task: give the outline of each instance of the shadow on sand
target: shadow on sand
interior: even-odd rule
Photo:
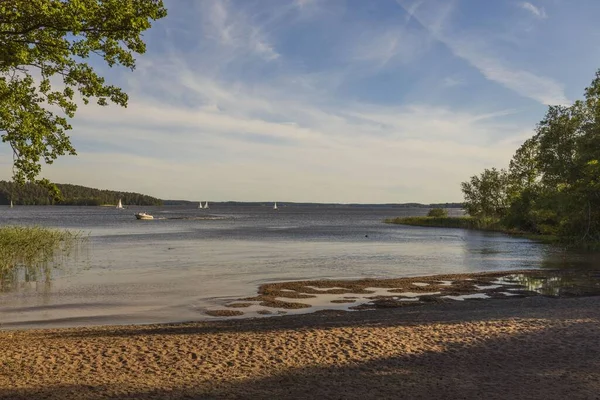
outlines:
[[[0,390],[0,399],[323,399],[585,399],[597,399],[600,395],[600,351],[598,345],[600,334],[599,312],[600,300],[596,298],[562,299],[558,300],[531,298],[506,301],[501,307],[494,306],[497,302],[477,303],[488,310],[479,314],[472,305],[454,305],[450,309],[440,305],[429,307],[425,315],[416,309],[406,312],[390,311],[355,313],[349,321],[348,315],[322,317],[322,321],[310,319],[311,328],[326,328],[334,326],[387,326],[429,323],[455,323],[464,320],[465,311],[470,307],[474,310],[472,321],[524,318],[536,318],[537,314],[550,322],[548,327],[532,332],[479,338],[471,345],[447,343],[442,350],[384,358],[329,367],[313,366],[285,369],[258,379],[242,379],[224,375],[220,381],[205,381],[201,376],[193,377],[184,385],[174,386],[165,375],[164,389],[153,389],[134,382],[125,384],[48,386],[40,388]],[[274,326],[273,322],[247,321],[243,323],[201,324],[197,326],[171,326],[158,329],[148,327],[118,330],[109,334],[127,335],[200,333],[239,330],[245,326],[258,333],[261,329],[302,329],[299,324],[304,318],[281,318],[282,326]],[[548,302],[560,302],[563,319],[548,317],[554,305]],[[101,336],[102,330],[79,333],[81,339],[92,334]],[[565,313],[571,317],[564,319]]]

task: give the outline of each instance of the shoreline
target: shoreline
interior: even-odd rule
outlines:
[[[172,399],[195,398],[220,399],[317,398],[330,399],[431,398],[431,393],[440,398],[523,398],[534,399],[595,398],[600,391],[600,356],[596,348],[600,330],[600,297],[553,298],[538,296],[500,300],[426,304],[422,306],[354,312],[323,312],[297,316],[171,324],[90,327],[0,332],[0,399],[122,399]]]
[[[416,216],[412,217],[404,217],[388,218],[384,220],[384,223],[411,226],[438,228],[445,228],[462,229],[486,232],[493,232],[500,233],[516,237],[523,238],[547,244],[560,244],[558,237],[553,235],[545,235],[505,228],[497,225],[497,222],[485,223],[478,220],[472,217],[467,216],[455,217],[437,217]]]
[[[254,293],[249,293],[244,297],[233,296],[220,299],[218,303],[197,308],[198,317],[159,319],[149,315],[145,321],[133,321],[125,315],[121,318],[109,317],[103,321],[101,316],[86,317],[81,315],[73,318],[51,320],[48,324],[44,320],[20,321],[0,321],[0,332],[9,332],[50,329],[76,329],[86,327],[119,326],[140,326],[160,324],[174,324],[210,321],[261,319],[278,319],[283,316],[304,315],[322,312],[341,312],[351,314],[358,311],[397,308],[413,308],[425,305],[443,303],[480,302],[542,296],[557,297],[589,296],[600,295],[600,270],[582,269],[524,269],[516,270],[445,274],[391,278],[369,278],[278,281],[261,284]]]

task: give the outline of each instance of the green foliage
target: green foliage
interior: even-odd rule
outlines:
[[[499,218],[504,216],[509,205],[508,180],[508,173],[504,170],[493,169],[485,169],[482,174],[471,177],[470,182],[462,182],[462,189],[465,199],[465,208],[469,215],[482,218],[486,217]]]
[[[10,204],[11,199],[15,205],[49,205],[53,204],[62,205],[81,205],[92,206],[107,205],[111,204],[116,205],[120,198],[125,205],[163,205],[162,200],[149,196],[137,193],[129,192],[121,192],[106,190],[101,190],[77,185],[61,184],[56,185],[62,194],[61,199],[57,201],[49,195],[46,187],[29,183],[22,185],[4,181],[0,181],[0,204]]]
[[[510,163],[508,171],[486,170],[479,176],[472,177],[470,181],[462,184],[465,201],[465,207],[470,215],[479,218],[496,218],[508,229],[514,229],[547,235],[558,235],[563,242],[580,245],[600,244],[600,69],[591,84],[585,91],[585,98],[576,102],[571,106],[550,106],[544,118],[536,127],[536,134],[518,149]]]
[[[60,156],[67,154],[76,155],[75,151],[66,132],[72,128],[67,119],[73,118],[77,109],[76,93],[86,105],[92,98],[101,106],[107,105],[109,101],[122,106],[127,106],[127,95],[118,87],[106,84],[104,78],[98,75],[86,61],[92,56],[102,59],[110,66],[121,65],[134,70],[135,64],[134,53],[143,54],[146,49],[141,33],[151,27],[151,22],[167,16],[162,0],[1,0],[0,5],[0,130],[2,141],[10,145],[14,155],[14,180],[19,183],[35,182],[41,171],[41,163],[50,164]],[[47,180],[36,181],[46,187],[53,188]]]
[[[427,215],[429,217],[434,217],[441,218],[448,217],[448,211],[442,208],[434,208],[430,210],[429,211]]]

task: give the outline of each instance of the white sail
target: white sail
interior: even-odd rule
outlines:
[[[202,209],[203,208],[201,200],[198,205],[198,209]]]
[[[275,201],[273,208],[275,210],[277,210],[278,209],[277,204]]]
[[[120,198],[116,207],[118,209],[123,209],[122,203]]]
[[[10,204],[10,208],[13,208],[13,202],[11,199]]]
[[[209,207],[208,202],[207,200],[203,208],[206,209],[210,208]]]

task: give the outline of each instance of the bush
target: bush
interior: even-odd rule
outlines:
[[[427,215],[428,217],[432,217],[441,218],[448,217],[448,213],[447,210],[440,208],[434,208],[430,210],[429,211]]]

